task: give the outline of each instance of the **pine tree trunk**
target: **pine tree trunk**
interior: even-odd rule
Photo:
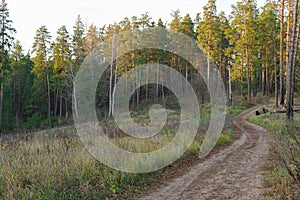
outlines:
[[[207,86],[210,91],[210,84],[211,86],[210,81],[210,72],[211,68],[210,65],[210,61],[209,56],[210,56],[208,52],[207,59],[207,83],[208,85]]]
[[[284,66],[284,57],[283,53],[284,49],[284,24],[285,4],[285,0],[281,0],[281,12],[280,29],[280,60],[279,79],[280,77],[279,84],[279,89],[280,101],[280,105],[283,106],[284,104],[284,74],[283,70]]]
[[[229,72],[228,81],[229,95],[229,100],[231,105],[233,105],[233,96],[232,92],[231,79],[231,66],[229,66]]]
[[[79,119],[78,118],[78,110],[77,105],[76,90],[76,83],[77,82],[73,81],[73,98],[72,103],[73,101],[73,106],[75,113],[75,120]]]
[[[148,94],[149,80],[149,67],[148,64],[146,70],[147,70],[146,74],[147,72],[146,77],[146,87],[145,85],[146,89],[146,102],[148,102]]]
[[[50,122],[51,114],[51,98],[50,94],[51,96],[50,91],[50,84],[49,75],[47,72],[47,78],[46,76],[47,82],[47,90],[48,104],[48,119]]]
[[[286,66],[285,64],[286,68],[286,83],[288,82],[287,78],[288,74],[289,62],[290,53],[291,49],[290,50],[291,44],[291,39],[290,35],[291,27],[290,19],[291,15],[291,8],[289,0],[287,0],[287,8],[288,6],[287,12],[288,10],[287,18],[287,22],[286,39]],[[285,98],[287,102],[287,95],[288,95],[287,92],[288,89],[286,88],[285,94],[286,96]],[[285,86],[287,87],[289,86]]]
[[[156,100],[158,100],[159,90],[159,67],[157,64],[156,71]]]
[[[113,70],[114,54],[114,37],[113,35],[112,44],[111,48],[112,48],[111,52],[111,56],[110,71],[109,89],[109,111],[108,116],[111,117],[112,113],[112,88],[113,74]]]
[[[293,66],[292,87],[293,89],[295,86],[296,76],[296,72],[297,58],[298,52],[300,32],[300,26],[298,21],[298,30],[296,38],[295,46],[296,50],[295,48],[295,53],[293,59],[294,59],[293,62]],[[294,92],[292,92],[292,105],[294,108]],[[299,9],[299,6],[298,7]],[[298,14],[299,16],[299,13]]]
[[[4,90],[3,81],[3,71],[4,70],[0,69],[1,70],[0,75],[1,80],[0,87],[0,132],[1,134],[3,130],[2,129],[2,121],[3,105],[3,88]],[[2,62],[2,67],[3,65],[3,60]]]
[[[276,54],[278,53],[276,53],[274,55],[274,69],[275,73],[274,78],[275,84],[274,82],[275,86],[275,106],[278,107],[279,101],[278,96],[279,98],[278,93],[278,77],[277,70],[278,72],[277,67],[277,58]],[[275,51],[276,52],[276,49]]]
[[[274,30],[273,40],[274,50],[273,54],[274,52],[274,59],[273,57],[274,65],[274,72],[275,76],[274,74],[275,88],[275,106],[278,107],[278,77],[277,70],[278,72],[277,65],[277,54],[276,41],[275,37],[276,37],[275,31]]]
[[[112,96],[112,107],[111,114],[114,115],[115,111],[115,94],[117,85],[117,81],[118,65],[118,60],[116,59],[116,64],[114,76],[114,86]],[[117,59],[118,57],[118,50],[117,53],[116,57]]]
[[[69,114],[68,108],[69,110],[68,105],[68,101],[69,100],[65,99],[65,119],[68,120]]]
[[[263,67],[261,75],[262,77],[261,78],[261,82],[262,96],[265,96],[265,70]]]
[[[0,86],[0,133],[2,133],[3,129],[2,125],[3,111],[3,98],[4,80],[4,71],[3,69],[5,61],[5,57],[4,59],[5,53],[4,45],[5,41],[5,36],[6,35],[2,34],[2,40],[1,57],[1,62],[0,77],[1,81]],[[5,19],[6,18],[2,17],[2,27],[0,28],[4,29],[2,31],[6,30],[5,29]],[[4,1],[2,1],[2,5],[4,5]]]
[[[247,74],[247,100],[249,104],[251,101],[251,79],[250,74],[251,76],[250,72],[251,74],[249,60],[248,50],[246,47],[246,58]]]
[[[62,91],[60,91],[60,100],[59,115],[59,123],[61,123],[62,119],[63,106],[63,102]]]
[[[135,91],[137,91],[136,102],[136,106],[140,105],[139,104],[140,96],[140,80],[139,73],[139,69],[138,68],[136,69],[137,73],[136,80],[137,78],[136,82],[137,80],[137,87],[136,85],[137,90]]]
[[[292,32],[292,36],[290,44],[290,46],[288,46],[289,52],[287,70],[287,87],[286,91],[287,99],[286,118],[288,120],[292,120],[293,118],[293,92],[294,90],[293,85],[294,69],[294,65],[293,60],[294,62],[294,56],[297,56],[297,53],[298,47],[296,46],[297,38],[296,38],[298,34],[297,35],[298,15],[298,6],[299,0],[296,0],[295,5],[294,12],[294,16]]]
[[[58,104],[58,90],[57,88],[55,92],[54,90],[54,102],[55,100],[54,105],[54,116],[56,117],[57,116]]]

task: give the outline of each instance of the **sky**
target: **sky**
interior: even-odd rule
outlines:
[[[139,16],[144,13],[148,12],[153,21],[157,22],[160,17],[166,22],[170,22],[172,18],[170,14],[173,10],[179,9],[182,16],[184,16],[188,12],[194,20],[197,13],[202,13],[202,8],[207,4],[208,0],[153,0],[149,1],[145,0],[7,0],[8,6],[10,13],[10,17],[13,22],[13,27],[17,30],[17,34],[15,34],[15,39],[19,40],[26,53],[32,46],[36,30],[43,25],[47,27],[51,34],[53,40],[56,36],[56,31],[63,25],[67,26],[69,33],[72,34],[74,25],[78,15],[80,15],[83,22],[89,26],[91,24],[101,27],[106,24],[112,24],[120,21],[126,17]],[[226,15],[229,15],[231,11],[231,5],[236,3],[238,0],[217,0],[217,8],[218,12],[222,10],[225,11]],[[257,0],[258,7],[260,7],[264,4],[265,0]]]

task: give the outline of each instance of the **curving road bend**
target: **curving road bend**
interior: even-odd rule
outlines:
[[[246,111],[236,118],[234,122],[235,126],[241,131],[241,137],[230,146],[193,167],[189,172],[182,176],[177,178],[162,186],[152,193],[142,198],[151,200],[153,199],[160,200],[171,199],[169,200],[180,199],[191,199],[204,200],[211,199],[222,200],[226,199],[251,200],[263,199],[263,194],[264,190],[262,186],[263,177],[262,172],[262,168],[268,157],[268,142],[266,130],[256,125],[252,124],[247,121],[248,117],[259,107],[255,107]]]

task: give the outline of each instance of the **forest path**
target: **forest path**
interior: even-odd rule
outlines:
[[[244,112],[234,120],[234,124],[241,132],[241,137],[230,146],[200,163],[196,165],[188,172],[182,176],[169,181],[152,193],[142,198],[143,199],[157,199],[155,200],[164,199],[195,199],[199,200],[204,199],[227,199],[252,200],[263,199],[263,194],[264,190],[262,185],[263,177],[262,167],[268,159],[268,142],[266,130],[247,121],[248,117],[259,107],[254,107]]]

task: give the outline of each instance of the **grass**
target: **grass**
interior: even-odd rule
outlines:
[[[267,188],[270,188],[270,190],[266,195],[266,199],[300,199],[300,195],[299,188],[296,183],[297,178],[294,177],[290,174],[294,174],[298,164],[298,169],[299,171],[300,157],[300,150],[299,146],[294,141],[295,136],[299,138],[299,128],[291,128],[300,124],[300,115],[296,113],[293,124],[285,124],[285,114],[264,114],[266,115],[254,116],[256,115],[251,116],[249,120],[254,123],[264,127],[269,131],[272,144],[270,148],[273,156],[272,162],[267,166],[267,173],[265,177],[265,183]]]
[[[248,108],[245,106],[240,106],[236,105],[238,106],[228,107],[227,106],[226,110],[229,116],[233,116],[234,117],[239,115]]]
[[[0,199],[121,199],[119,198],[127,199],[144,190],[146,186],[155,182],[168,173],[174,173],[172,169],[183,169],[182,166],[197,158],[204,136],[203,134],[198,134],[195,140],[184,155],[177,161],[170,166],[156,172],[144,174],[132,174],[117,171],[105,166],[93,158],[85,149],[78,137],[74,136],[70,137],[50,137],[46,135],[54,134],[50,131],[44,131],[43,134],[39,134],[28,140],[14,140],[0,143]],[[172,128],[164,128],[158,138],[150,140],[144,140],[137,144],[127,137],[115,138],[110,139],[117,145],[125,149],[140,152],[149,152],[154,151],[166,144],[173,138],[176,131]],[[217,143],[217,148],[231,142],[233,138],[233,127],[227,126]],[[206,107],[201,114],[205,120],[201,119],[204,125],[209,120],[210,110]],[[230,114],[238,115],[244,108],[236,107],[238,108],[230,108]],[[143,123],[142,119],[147,120],[147,117],[137,119],[138,123]],[[172,119],[177,119],[176,115],[170,111]],[[68,131],[75,130],[69,127]]]

